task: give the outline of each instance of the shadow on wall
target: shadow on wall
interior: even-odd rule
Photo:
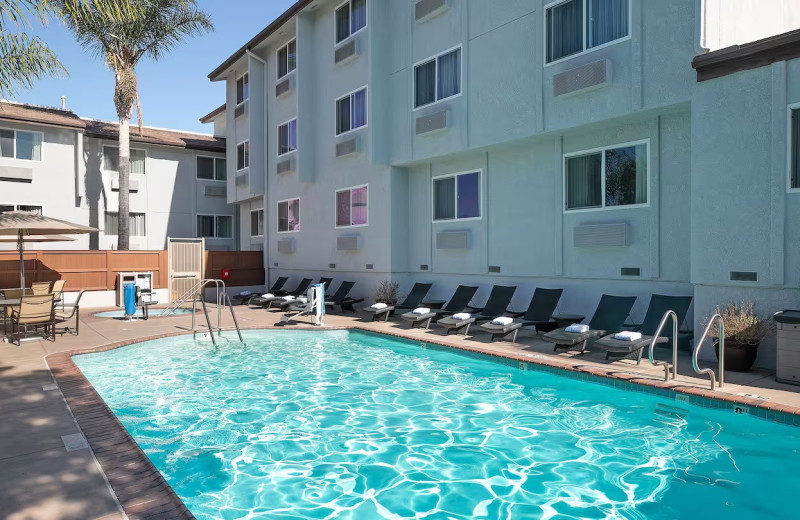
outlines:
[[[86,168],[85,181],[85,190],[89,211],[89,226],[94,227],[99,229],[103,229],[105,222],[101,227],[100,222],[100,218],[101,198],[103,208],[107,207],[108,200],[103,181],[101,171],[101,145],[92,146],[87,138],[84,143],[84,160]],[[91,233],[89,240],[89,250],[99,250],[99,233]]]

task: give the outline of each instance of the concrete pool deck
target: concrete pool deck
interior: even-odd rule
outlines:
[[[173,518],[188,517],[170,495],[169,487],[161,485],[146,460],[142,461],[138,449],[102,404],[85,399],[93,393],[79,374],[71,381],[69,353],[106,347],[162,335],[186,333],[191,327],[191,316],[180,316],[129,322],[93,317],[87,311],[81,321],[80,336],[58,336],[56,342],[30,341],[18,346],[0,342],[0,465],[0,511],[6,520],[48,519],[105,520],[128,518]],[[711,395],[751,407],[763,407],[800,415],[800,387],[776,382],[772,373],[763,370],[746,373],[727,372],[723,389],[708,393],[708,379],[694,375],[688,353],[680,353],[678,380],[664,383],[663,369],[651,365],[645,358],[639,366],[632,360],[605,361],[603,352],[589,351],[583,358],[574,352],[554,354],[551,345],[535,337],[533,331],[521,333],[516,344],[504,342],[488,343],[489,335],[476,330],[468,337],[444,335],[441,328],[411,330],[397,320],[388,322],[367,322],[349,315],[327,315],[326,325],[337,328],[355,328],[395,335],[422,342],[431,343],[622,380],[631,380],[651,386],[670,387],[688,394]],[[241,328],[273,328],[280,321],[280,313],[238,306],[236,310]],[[63,437],[78,434],[84,430],[95,449],[81,448],[67,451]],[[657,356],[665,360],[670,353],[660,348]],[[223,327],[230,328],[230,315],[223,317]],[[52,367],[62,388],[55,387]],[[67,406],[62,391],[72,405],[72,410]],[[741,394],[762,396],[764,401]],[[108,485],[114,484],[115,494]]]

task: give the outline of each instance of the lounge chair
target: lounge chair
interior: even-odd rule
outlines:
[[[384,321],[388,321],[389,317],[395,310],[402,309],[414,309],[420,306],[432,286],[430,283],[416,283],[403,302],[395,305],[388,305],[382,308],[378,308],[368,307],[361,309],[372,321],[379,317],[383,317]]]
[[[52,293],[41,295],[36,295],[22,296],[19,307],[12,310],[11,320],[12,326],[12,339],[16,339],[16,344],[20,346],[22,334],[27,332],[31,329],[44,328],[45,339],[51,339],[55,340],[55,335],[54,298]]]
[[[58,324],[67,322],[74,317],[75,323],[74,334],[79,336],[80,310],[79,312],[80,301],[86,290],[82,290],[78,295],[74,304],[70,305],[68,310],[62,310],[62,312],[55,312],[55,323]],[[65,327],[62,332],[71,333],[70,327]]]
[[[453,314],[466,310],[471,300],[479,288],[476,286],[471,286],[459,285],[448,303],[441,309],[432,309],[424,313],[419,313],[415,312],[416,309],[401,315],[401,318],[409,322],[411,328],[420,324],[424,324],[423,328],[429,328],[431,320],[436,317],[444,315]]]
[[[562,296],[563,289],[551,289],[537,288],[526,311],[518,313],[510,311],[508,314],[515,318],[522,318],[509,324],[485,323],[478,325],[481,329],[491,334],[490,342],[500,338],[504,338],[512,342],[516,341],[517,334],[522,327],[531,326],[535,328],[536,333],[552,331],[558,327],[552,317]]]
[[[305,298],[306,294],[305,293],[296,296],[291,299],[282,298],[274,302],[269,308],[285,311],[299,303],[297,299]],[[326,278],[322,277],[316,284],[323,284],[326,294],[332,282],[332,278]],[[331,296],[326,295],[325,299],[328,300]]]
[[[252,303],[250,302],[260,296],[250,291],[245,291],[232,297],[232,301],[235,303],[244,305]],[[266,293],[276,296],[280,296],[286,293],[282,288],[288,280],[288,277],[279,277]]]
[[[332,295],[330,299],[326,298],[325,305],[332,307],[339,306],[340,310],[355,313],[355,309],[353,305],[364,301],[364,299],[354,299],[349,294],[355,284],[355,282],[344,281],[339,287],[336,292]]]
[[[50,293],[52,286],[52,282],[36,282],[31,284],[30,294],[35,295],[45,295]]]
[[[598,339],[594,344],[606,351],[606,359],[613,357],[623,358],[635,356],[639,365],[644,350],[653,340],[659,324],[665,313],[671,310],[677,315],[679,327],[684,321],[692,300],[692,296],[670,296],[653,294],[643,322],[640,326],[628,327],[642,334],[641,338],[633,340],[624,340],[616,339],[614,334]],[[656,339],[656,343],[665,343],[670,341],[672,336],[672,325],[668,321],[661,335]]]
[[[54,295],[54,300],[56,304],[61,304],[62,310],[64,309],[63,295],[65,284],[66,286],[66,280],[60,279],[53,282],[52,286],[51,291]]]
[[[273,296],[262,295],[262,297],[252,299],[250,304],[253,306],[258,306],[269,309],[274,303],[276,304],[280,302],[287,301],[288,297],[296,298],[304,295],[306,291],[312,282],[312,278],[303,278],[296,288],[292,291],[283,295],[271,295]]]
[[[503,286],[495,285],[490,294],[484,307],[483,308],[468,306],[466,310],[477,313],[465,312],[463,317],[456,314],[439,319],[436,323],[446,329],[446,334],[462,332],[463,335],[467,335],[471,325],[479,321],[489,321],[505,315],[516,290],[516,286]]]
[[[632,307],[636,300],[636,296],[624,297],[603,294],[589,325],[589,330],[582,332],[568,332],[566,328],[562,328],[546,333],[543,339],[554,344],[554,351],[578,348],[583,356],[587,343],[591,339],[601,337],[613,333],[619,332],[628,316]]]

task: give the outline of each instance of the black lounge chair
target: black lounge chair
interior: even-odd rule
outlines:
[[[328,306],[332,307],[339,306],[342,311],[347,311],[355,313],[355,309],[353,305],[364,301],[364,299],[353,299],[349,294],[356,282],[344,281],[339,287],[336,292],[332,295],[330,299],[326,299],[325,303],[326,307]]]
[[[402,303],[394,305],[388,305],[384,308],[380,309],[376,309],[369,307],[361,309],[372,321],[379,317],[383,317],[384,321],[387,321],[394,311],[400,309],[414,309],[420,306],[432,286],[430,283],[415,283],[412,289]]]
[[[491,334],[490,342],[500,338],[504,338],[512,342],[516,342],[517,334],[522,327],[531,326],[535,328],[536,333],[549,332],[558,328],[552,316],[556,309],[564,289],[552,289],[536,288],[528,308],[525,312],[508,312],[513,317],[522,319],[506,325],[491,323],[485,323],[478,325],[481,329]]]
[[[312,280],[311,278],[303,278],[296,288],[294,290],[283,295],[275,295],[270,298],[264,298],[254,299],[251,301],[251,305],[259,306],[263,308],[269,309],[272,305],[287,301],[285,298],[289,296],[296,298],[304,295],[308,288],[311,284]]]
[[[484,308],[468,306],[466,311],[473,311],[478,313],[464,319],[459,319],[453,316],[448,316],[438,320],[436,323],[446,329],[446,334],[461,332],[467,336],[470,326],[474,323],[481,321],[488,321],[504,315],[507,311],[516,290],[516,286],[506,286],[494,285]]]
[[[636,296],[624,297],[603,294],[589,325],[589,331],[582,333],[567,332],[564,327],[547,333],[542,338],[554,344],[554,351],[578,348],[583,356],[587,343],[591,339],[596,338],[620,331],[629,314],[632,307],[636,300]]]
[[[692,296],[670,296],[653,294],[643,322],[640,326],[630,327],[642,334],[641,338],[633,341],[619,340],[612,335],[606,336],[597,340],[594,344],[606,351],[606,359],[613,357],[623,358],[636,356],[637,364],[640,364],[644,349],[652,342],[658,326],[665,313],[671,310],[677,315],[679,327],[683,323],[692,301]],[[668,321],[661,335],[656,339],[656,343],[666,343],[672,340],[672,324]]]
[[[424,324],[424,328],[429,328],[431,320],[437,316],[457,313],[467,309],[472,298],[479,288],[476,286],[469,286],[459,285],[448,303],[441,309],[433,309],[429,312],[424,314],[417,314],[410,312],[400,315],[404,320],[409,321],[411,328],[419,324]]]
[[[285,311],[289,309],[294,306],[298,303],[298,298],[305,296],[305,290],[304,293],[297,295],[291,300],[281,299],[275,301],[271,304],[269,308],[281,311]],[[323,284],[325,293],[328,291],[333,279],[329,278],[321,277],[317,283],[318,284]]]
[[[288,281],[288,277],[279,277],[267,292],[276,296],[284,295],[287,292],[281,290],[284,285]],[[240,293],[232,297],[233,302],[244,305],[249,304],[256,299],[262,298],[255,293],[245,294]]]

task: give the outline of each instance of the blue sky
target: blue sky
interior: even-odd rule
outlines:
[[[158,62],[142,61],[137,67],[144,125],[208,133],[212,131],[211,125],[202,125],[198,119],[224,102],[224,86],[222,82],[211,83],[207,77],[210,72],[284,11],[296,0],[198,0],[198,6],[209,14],[216,28],[215,32],[191,39]],[[117,120],[112,100],[114,84],[113,75],[98,58],[93,57],[76,44],[72,35],[60,24],[52,23],[45,28],[35,27],[31,32],[41,37],[58,55],[70,74],[69,78],[47,78],[41,81],[31,90],[20,90],[15,97],[15,101],[60,107],[62,94],[67,96],[67,106],[80,116],[108,120]]]

